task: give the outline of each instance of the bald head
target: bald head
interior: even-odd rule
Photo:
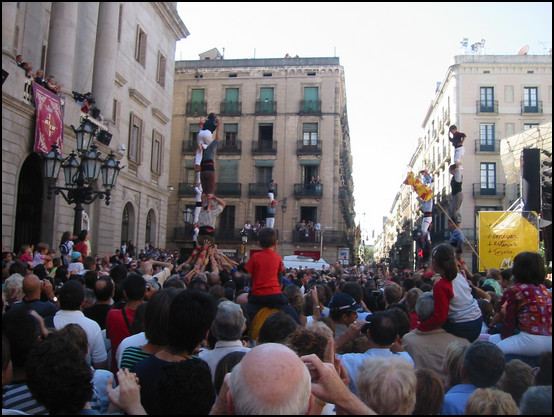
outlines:
[[[229,391],[235,414],[274,414],[278,415],[299,414],[306,414],[310,409],[311,388],[310,375],[308,369],[295,352],[282,344],[270,343],[265,343],[255,347],[246,354],[238,365],[233,368],[229,384]]]
[[[24,295],[29,299],[33,299],[40,295],[41,289],[41,284],[40,279],[35,274],[30,274],[25,276],[22,283],[22,287]]]
[[[142,275],[152,275],[153,269],[153,265],[148,261],[143,261],[142,263],[141,261],[140,271]]]

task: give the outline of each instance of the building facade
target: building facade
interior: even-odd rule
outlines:
[[[464,260],[476,271],[478,266],[476,253],[470,249],[478,246],[478,212],[483,211],[503,211],[511,207],[521,196],[521,181],[507,183],[500,148],[501,140],[538,127],[552,121],[552,55],[538,56],[518,55],[514,56],[496,55],[458,55],[448,69],[443,81],[437,88],[435,96],[428,109],[422,124],[424,135],[419,140],[410,163],[411,170],[415,173],[427,168],[434,178],[434,208],[431,232],[433,244],[448,241],[450,234],[447,214],[451,198],[449,165],[453,163],[453,147],[448,139],[448,127],[454,124],[467,135],[464,145],[463,168],[462,232],[470,245],[465,245]],[[404,254],[398,261],[402,265],[412,265],[417,259],[413,256],[416,249],[415,243],[405,238],[410,233],[409,226],[418,228],[421,223],[421,212],[415,196],[400,191],[391,211],[391,217],[397,217],[398,230],[404,237],[382,250]],[[412,188],[404,184],[403,188]],[[400,209],[408,206],[409,210]]]
[[[216,195],[227,203],[216,229],[216,242],[230,257],[240,259],[258,248],[256,234],[251,232],[246,246],[242,245],[240,231],[246,222],[264,224],[268,203],[268,185],[271,179],[275,179],[278,204],[274,227],[279,235],[278,251],[282,256],[297,254],[333,262],[346,256],[345,263],[353,262],[355,233],[351,151],[348,125],[344,73],[338,58],[223,59],[217,49],[202,54],[196,61],[177,61],[175,66],[174,106],[172,123],[171,182],[175,190],[169,198],[168,246],[186,252],[192,249],[192,225],[186,222],[182,213],[193,209],[195,200],[193,162],[199,125],[211,111],[221,119],[220,141],[216,153],[215,167],[217,180]]]
[[[22,244],[35,244],[44,241],[57,248],[63,232],[74,230],[74,207],[58,195],[48,200],[43,158],[33,148],[35,137],[35,104],[30,90],[31,82],[15,62],[16,54],[31,62],[34,72],[43,67],[45,75],[53,75],[62,86],[60,94],[63,107],[64,143],[62,155],[66,157],[76,146],[76,137],[72,125],[78,126],[85,115],[72,92],[84,94],[90,92],[100,113],[92,122],[111,140],[94,142],[103,156],[113,151],[122,168],[108,206],[102,199],[85,206],[81,228],[89,230],[93,255],[111,254],[125,241],[132,240],[140,250],[146,241],[163,248],[166,242],[167,207],[173,93],[174,61],[176,42],[190,34],[178,15],[175,2],[68,2],[2,2],[2,65],[3,73],[2,96],[2,241],[6,250],[17,252]],[[55,185],[62,186],[64,181],[60,178]],[[102,189],[99,180],[93,188]]]

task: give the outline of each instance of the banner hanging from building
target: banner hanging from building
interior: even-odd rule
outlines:
[[[60,97],[34,82],[32,83],[36,111],[36,119],[35,138],[34,151],[46,154],[51,151],[51,145],[56,144],[59,148],[60,155],[62,154],[63,134],[64,127],[63,118],[63,111]]]
[[[538,218],[531,212],[508,212],[484,211],[479,213],[479,229],[478,233],[479,239],[479,270],[484,272],[485,268],[511,268],[514,258],[518,253],[526,251],[538,251],[539,243],[539,239]]]

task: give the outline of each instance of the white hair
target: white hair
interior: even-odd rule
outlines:
[[[229,391],[233,402],[235,414],[240,415],[303,415],[308,413],[311,393],[311,378],[308,370],[292,350],[283,345],[271,343],[266,343],[253,348],[232,370],[229,383]],[[245,360],[248,355],[256,350],[263,347],[267,349],[271,345],[276,346],[278,350],[287,349],[295,356],[287,356],[292,359],[297,358],[301,374],[301,378],[295,378],[289,375],[288,384],[281,382],[288,377],[283,375],[282,366],[271,366],[279,362],[267,360],[268,367],[243,369],[249,363]],[[274,389],[271,393],[271,400],[267,398],[268,386],[273,385]],[[279,380],[279,384],[272,384],[272,380],[276,376]],[[281,358],[285,357],[278,351],[277,355]],[[252,378],[246,378],[247,374],[251,374]],[[275,352],[268,352],[269,356]]]
[[[414,369],[410,362],[406,359],[401,357],[391,356],[393,357],[376,357],[366,359],[360,367],[356,379],[359,398],[378,414],[401,415],[411,414],[415,407],[416,403],[416,390],[417,380]]]
[[[240,339],[243,332],[246,319],[242,310],[241,306],[231,301],[223,301],[218,304],[217,312],[213,324],[215,335],[218,340],[233,341]]]

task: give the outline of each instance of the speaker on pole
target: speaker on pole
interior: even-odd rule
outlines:
[[[540,149],[536,148],[522,149],[521,159],[522,181],[522,191],[521,195],[524,203],[524,211],[534,211],[538,213],[541,211],[541,187],[540,164]]]

